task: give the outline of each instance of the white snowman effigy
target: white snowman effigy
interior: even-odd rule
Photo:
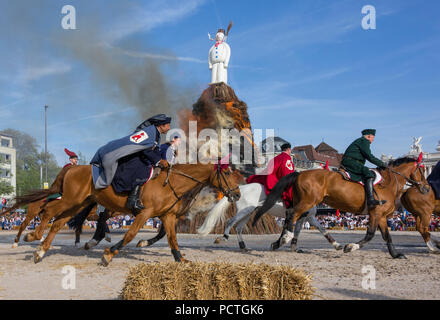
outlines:
[[[209,39],[216,42],[209,51],[208,61],[209,67],[211,71],[211,84],[225,82],[223,83],[227,84],[227,70],[229,63],[231,52],[231,50],[229,46],[226,42],[229,31],[232,26],[232,23],[230,23],[226,35],[224,29],[220,29],[217,31],[216,38],[212,39],[209,33],[208,34]]]

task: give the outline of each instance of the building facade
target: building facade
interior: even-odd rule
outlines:
[[[0,179],[7,182],[14,188],[14,193],[7,195],[0,195],[1,198],[11,199],[11,198],[15,197],[16,193],[16,151],[13,145],[13,138],[5,135],[0,135]]]

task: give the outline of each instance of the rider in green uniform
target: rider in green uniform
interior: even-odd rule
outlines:
[[[382,205],[387,202],[385,200],[379,201],[374,198],[373,191],[373,182],[376,175],[365,165],[366,159],[380,168],[386,168],[386,164],[384,162],[372,155],[370,148],[370,144],[374,141],[376,130],[374,129],[366,129],[362,131],[362,136],[349,145],[345,152],[340,165],[347,171],[348,171],[352,180],[357,181],[362,181],[364,184],[366,195],[368,208],[371,209],[378,205]]]

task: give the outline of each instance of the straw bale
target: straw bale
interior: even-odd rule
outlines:
[[[315,289],[311,285],[311,276],[305,274],[302,270],[283,265],[273,265],[249,263],[235,264],[220,262],[211,263],[203,262],[179,263],[142,263],[130,268],[128,275],[121,293],[122,299],[129,300],[308,300],[312,299]]]

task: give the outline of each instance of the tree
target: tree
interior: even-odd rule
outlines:
[[[26,133],[10,128],[0,131],[0,134],[4,134],[13,137],[13,146],[16,150],[17,154],[16,165],[16,175],[17,195],[22,195],[32,190],[42,188],[40,175],[41,173],[41,168],[45,169],[45,156],[44,152],[38,152],[39,146],[35,138]],[[54,155],[48,152],[47,162],[48,164],[48,181],[49,185],[53,182],[60,169],[55,159]]]
[[[4,196],[7,195],[12,194],[14,191],[14,189],[12,185],[8,182],[4,180],[0,179],[0,195]]]

